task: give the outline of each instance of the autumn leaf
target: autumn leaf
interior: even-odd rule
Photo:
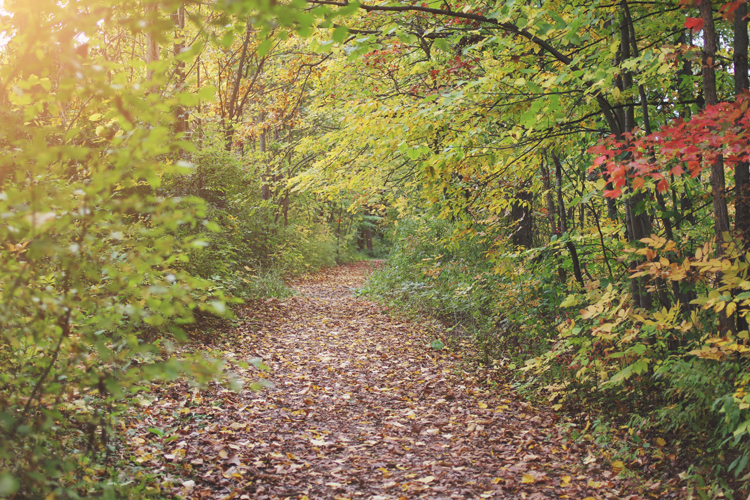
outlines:
[[[703,29],[704,23],[703,18],[692,18],[688,17],[683,25],[687,28],[695,31],[699,31]]]
[[[583,463],[595,459],[585,446],[574,452],[565,443],[565,431],[556,427],[554,415],[517,400],[514,392],[501,386],[494,391],[457,368],[464,359],[454,353],[425,349],[433,335],[421,326],[388,316],[380,306],[351,296],[350,287],[362,281],[367,264],[332,269],[300,280],[295,286],[300,294],[283,305],[278,301],[264,301],[246,306],[237,333],[220,339],[217,351],[233,354],[226,360],[267,358],[274,368],[268,375],[275,388],[241,397],[230,391],[201,391],[181,382],[159,392],[144,419],[131,421],[137,430],[130,444],[144,453],[137,458],[145,469],[159,456],[159,467],[170,466],[170,474],[195,481],[193,490],[211,498],[220,486],[249,499],[270,492],[279,497],[291,491],[305,491],[309,498],[347,497],[358,490],[373,498],[387,498],[399,488],[427,488],[448,492],[464,484],[466,498],[494,497],[485,483],[472,483],[477,473],[491,474],[491,483],[515,495],[523,485],[527,492],[543,485],[559,484],[571,498],[581,498],[582,488],[593,487],[566,474],[529,469],[529,465],[566,460],[566,470],[592,479],[592,485],[616,480],[588,473]],[[150,442],[169,436],[176,418],[182,421],[174,440],[166,444],[167,460]],[[366,477],[340,462],[348,455],[373,473]],[[337,471],[327,479],[299,473],[309,468]],[[464,444],[460,457],[470,457],[470,464],[454,454],[451,444],[461,439]],[[312,332],[307,326],[313,317],[323,325]],[[191,404],[189,413],[176,412],[173,406]],[[184,456],[194,471],[176,467]],[[176,481],[172,493],[181,496],[184,489]],[[445,465],[433,469],[436,455]],[[393,405],[394,398],[403,398],[404,406]],[[402,359],[411,359],[413,365],[405,369]],[[149,429],[165,429],[163,437]],[[496,443],[493,448],[481,445],[486,442]],[[253,474],[242,473],[248,467]]]

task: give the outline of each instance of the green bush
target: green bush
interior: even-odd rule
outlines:
[[[0,322],[0,495],[30,498],[128,495],[128,489],[117,486],[118,474],[108,468],[113,462],[117,445],[116,417],[148,380],[173,378],[186,372],[203,381],[217,374],[217,366],[198,356],[194,359],[174,357],[175,343],[186,338],[181,327],[193,321],[196,312],[224,315],[226,297],[209,282],[187,273],[190,257],[206,243],[197,236],[207,214],[207,206],[200,198],[170,196],[160,191],[163,178],[184,174],[190,165],[175,160],[191,146],[173,135],[170,121],[180,96],[165,97],[130,77],[130,70],[113,67],[100,52],[92,51],[89,58],[59,43],[85,31],[92,45],[99,43],[101,12],[109,12],[110,5],[87,2],[91,10],[73,8],[53,1],[33,4],[13,3],[14,15],[3,15],[0,30],[15,36],[2,50],[0,111],[5,125],[0,132]],[[26,54],[39,54],[32,62]],[[158,74],[151,85],[160,85]]]
[[[363,292],[380,297],[394,306],[416,312],[434,315],[453,326],[459,325],[473,334],[483,354],[483,361],[488,364],[494,359],[506,358],[507,363],[520,363],[527,357],[546,347],[546,341],[555,331],[549,324],[538,320],[539,316],[553,318],[564,295],[550,285],[554,280],[543,273],[523,272],[523,266],[534,257],[533,253],[497,253],[493,261],[487,258],[491,245],[476,239],[460,239],[452,242],[452,236],[462,230],[462,225],[433,217],[428,213],[418,217],[409,217],[399,220],[388,235],[391,251],[387,265],[374,273]]]

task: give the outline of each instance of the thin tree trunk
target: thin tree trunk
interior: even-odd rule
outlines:
[[[184,49],[185,6],[181,4],[175,13],[170,15],[175,27],[175,38],[173,46],[173,54],[175,58],[181,54]],[[182,106],[177,106],[175,113],[175,132],[180,133],[187,131],[187,114],[186,109]],[[177,60],[177,67],[175,71],[176,84],[175,87],[175,93],[181,92],[185,76],[184,73],[184,62]]]
[[[250,41],[251,30],[251,26],[248,22],[242,48],[241,54],[236,71],[231,94],[228,98],[226,103],[227,113],[226,111],[227,119],[224,123],[225,147],[227,151],[231,151],[233,146],[234,124],[238,109],[239,94],[244,70],[248,55],[248,49]]]
[[[642,192],[636,192],[625,201],[625,212],[628,241],[634,243],[651,235],[651,224],[648,214],[645,210],[638,211],[638,206],[646,203],[646,194]],[[620,49],[623,61],[627,60],[632,56],[631,33],[628,11],[628,5],[626,0],[620,0]],[[638,307],[649,310],[652,304],[651,295],[647,289],[645,276],[643,278],[631,280],[631,292],[635,303]],[[632,133],[636,126],[635,121],[634,104],[628,107],[625,116],[625,123],[624,132]],[[634,85],[631,71],[623,70],[623,84],[626,91],[632,89]],[[633,261],[630,266],[632,272],[638,266]]]
[[[558,202],[558,206],[560,217],[560,230],[563,234],[568,231],[566,215],[562,193],[562,164],[558,156],[553,151],[552,157],[555,164],[556,186]],[[580,263],[576,248],[574,244],[570,239],[570,234],[567,239],[566,246],[570,254],[574,273],[576,279],[581,286],[586,286],[581,272]]]
[[[734,81],[736,98],[740,98],[745,91],[750,87],[748,76],[748,22],[745,18],[748,8],[746,3],[741,3],[735,12],[734,27]],[[742,162],[735,166],[735,228],[738,234],[742,238],[745,250],[750,249],[750,163]]]
[[[735,12],[734,27],[734,54],[733,58],[734,66],[735,96],[737,100],[748,90],[750,83],[748,76],[748,22],[745,18],[748,12],[747,3],[741,3]],[[741,162],[735,166],[735,230],[742,242],[743,247],[746,251],[750,249],[750,162]],[[738,313],[736,319],[737,331],[748,330],[748,321]]]
[[[683,80],[693,76],[692,62],[686,58],[676,75],[678,82],[678,93],[681,101],[687,102],[694,97],[692,90]],[[687,220],[691,225],[696,225],[696,220],[693,211],[693,205],[692,198],[683,191],[679,196],[680,216],[676,221],[675,226],[679,229],[683,220]],[[692,45],[692,40],[683,32],[679,38],[679,43],[685,46]],[[680,117],[687,121],[691,115],[689,106],[684,106],[680,111]],[[678,205],[674,202],[675,207]]]
[[[718,104],[718,99],[716,83],[716,73],[714,67],[716,56],[716,33],[713,18],[712,2],[708,0],[703,0],[700,5],[700,10],[704,25],[704,42],[702,75],[705,100],[707,106],[713,106]],[[714,214],[714,226],[716,241],[716,255],[723,255],[723,249],[724,233],[730,230],[727,206],[725,198],[725,179],[723,158],[719,157],[711,166],[710,181],[712,188],[712,198]]]
[[[533,228],[531,210],[532,196],[531,192],[521,187],[511,204],[511,217],[514,223],[512,239],[513,245],[528,248],[533,247],[532,234]]]
[[[269,178],[270,174],[267,170],[263,175],[263,180],[262,191],[261,195],[263,200],[270,200],[271,196],[271,187],[269,183]],[[266,137],[267,134],[264,130],[259,137],[259,150],[261,154],[262,162],[266,162],[265,154],[267,150]]]
[[[146,34],[146,62],[147,66],[156,61],[159,60],[159,50],[158,43],[156,39],[156,34],[153,28],[151,26]],[[152,18],[151,12],[156,13],[158,9],[158,5],[155,3],[149,3],[145,10],[147,19]],[[147,71],[147,78],[149,81],[153,79],[154,73],[153,69],[148,68]]]
[[[716,41],[717,37],[713,17],[712,0],[702,0],[699,7],[704,26],[703,36],[704,40],[702,78],[706,106],[713,106],[718,104],[718,99],[716,83],[716,73],[714,67],[717,48]],[[714,215],[714,230],[716,242],[715,252],[718,257],[724,254],[723,244],[724,234],[730,230],[728,212],[725,197],[725,187],[724,164],[723,159],[720,155],[711,166],[710,177]],[[726,311],[722,310],[719,314],[719,323],[720,331],[724,332],[734,330],[734,323],[726,316]],[[717,279],[721,282],[722,274],[717,272]]]
[[[553,197],[549,171],[547,165],[543,162],[541,167],[542,171],[543,186],[545,190],[545,194],[547,209],[547,217],[550,228],[550,235],[553,235],[557,233],[557,229],[555,221],[555,206]]]
[[[639,54],[636,38],[635,29],[627,0],[622,0],[622,4],[626,18],[628,29],[628,33],[633,57],[638,58]],[[643,85],[639,83],[638,88],[645,133],[650,136],[652,132],[650,121],[647,96]],[[660,305],[668,310],[671,306],[671,302],[666,292],[666,288],[663,278],[656,277],[656,282]],[[661,219],[664,226],[666,235],[669,240],[674,240],[671,220],[667,215],[663,215]],[[655,190],[656,199],[663,214],[669,213],[663,196],[658,190]],[[655,155],[653,150],[649,150],[650,161],[655,162]],[[645,290],[646,283],[644,277],[642,282],[642,286]],[[650,233],[650,221],[649,220],[648,229]],[[643,219],[639,222],[643,225]],[[644,212],[643,216],[648,217]]]

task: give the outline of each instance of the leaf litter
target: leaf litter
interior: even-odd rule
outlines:
[[[654,498],[659,496],[658,481],[646,487],[635,479],[618,476],[623,462],[614,467],[593,448],[571,442],[557,415],[522,401],[507,384],[490,388],[464,359],[471,348],[467,342],[454,348],[441,341],[438,350],[434,339],[448,337],[438,324],[428,321],[412,321],[388,313],[382,305],[354,297],[351,293],[362,285],[371,269],[367,262],[332,268],[301,279],[293,285],[300,295],[284,300],[270,299],[251,302],[240,308],[238,327],[213,341],[212,353],[220,352],[237,378],[249,381],[266,380],[266,389],[235,392],[217,384],[200,390],[183,381],[155,386],[148,402],[135,409],[125,421],[127,440],[123,453],[129,463],[153,477],[152,489],[180,498],[296,499],[455,499],[478,498],[538,500],[560,498],[595,500]]]

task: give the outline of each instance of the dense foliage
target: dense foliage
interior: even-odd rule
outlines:
[[[390,262],[368,285],[368,291],[398,305],[433,314],[475,335],[484,364],[503,370],[532,396],[547,399],[556,410],[602,411],[637,433],[663,434],[703,452],[686,466],[701,495],[747,487],[750,450],[749,280],[750,198],[747,3],[743,0],[676,0],[653,2],[586,0],[417,2],[243,1],[214,3],[82,0],[74,3],[12,1],[1,10],[0,130],[0,294],[0,493],[86,495],[133,479],[115,475],[118,412],[152,380],[190,373],[198,382],[217,376],[218,364],[199,353],[189,357],[175,346],[189,337],[185,324],[231,314],[227,304],[257,297],[289,295],[282,278],[391,249]]]
[[[317,175],[322,189],[332,192],[365,179],[398,209],[390,266],[376,276],[368,289],[396,303],[431,311],[450,322],[463,325],[477,337],[486,364],[504,367],[530,392],[551,402],[556,409],[603,411],[636,432],[662,434],[702,452],[687,466],[700,494],[712,495],[703,477],[717,477],[728,493],[745,485],[750,444],[748,436],[747,277],[748,206],[747,7],[745,1],[614,2],[485,2],[374,4],[362,6],[361,15],[349,23],[353,35],[327,73],[331,90],[324,98],[337,101],[341,127],[317,141],[334,152],[325,159],[325,176]],[[342,74],[355,84],[342,87]]]
[[[248,23],[255,6],[214,11],[204,18],[200,4],[83,1],[73,4],[6,1],[0,14],[0,32],[4,33],[0,67],[0,239],[0,496],[47,498],[98,495],[132,497],[141,495],[139,481],[118,465],[123,411],[140,401],[150,382],[186,375],[199,384],[219,376],[220,363],[206,355],[178,347],[198,329],[190,323],[232,315],[227,306],[243,298],[289,295],[283,278],[356,257],[354,215],[341,216],[349,226],[334,225],[330,216],[340,205],[311,195],[291,193],[285,179],[310,159],[293,153],[294,142],[310,131],[302,126],[306,75],[291,78],[284,71],[306,63],[305,55],[296,60],[294,45],[268,47],[270,25]],[[236,148],[237,137],[249,137],[250,132],[233,133],[246,116],[236,109],[251,97],[254,106],[269,109],[254,136],[269,136],[262,147]],[[256,13],[276,17],[284,10],[265,7]],[[262,91],[247,89],[263,73]],[[222,79],[228,74],[238,75],[228,86]],[[291,107],[282,118],[281,101]],[[246,61],[237,61],[237,49]]]

